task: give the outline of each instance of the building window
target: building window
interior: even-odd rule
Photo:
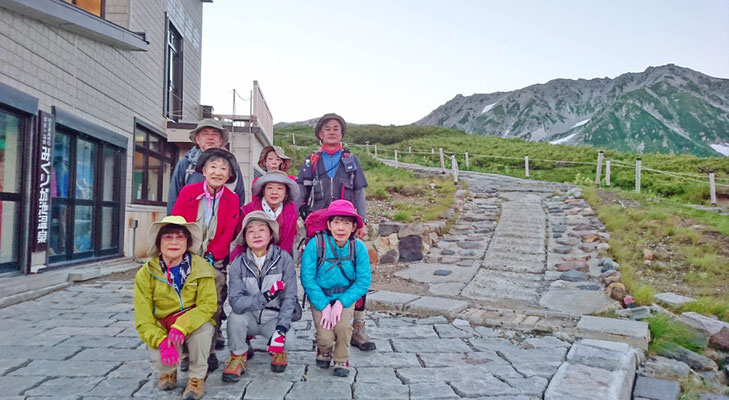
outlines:
[[[132,203],[165,206],[168,198],[169,184],[171,180],[171,174],[177,159],[178,150],[177,146],[167,142],[164,138],[138,123],[135,128],[135,145],[132,193]]]
[[[69,3],[71,3],[84,10],[101,18],[104,18],[105,0],[63,0]]]
[[[19,227],[21,191],[21,178],[22,135],[25,119],[19,114],[0,108],[0,228],[0,272],[4,272],[9,270],[18,269],[19,235]]]
[[[164,116],[176,122],[182,118],[183,97],[183,39],[179,32],[168,19],[167,22],[165,62],[165,83],[164,106]]]
[[[121,204],[120,187],[123,150],[104,142],[57,125],[54,140],[53,163],[53,176],[51,182],[51,194],[52,198],[50,231],[49,236],[49,263],[54,264],[81,259],[117,254],[121,251],[118,225],[120,220]]]

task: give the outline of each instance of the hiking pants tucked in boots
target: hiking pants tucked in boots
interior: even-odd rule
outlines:
[[[209,322],[207,322],[186,336],[184,342],[188,346],[190,362],[188,376],[194,378],[203,379],[207,376],[208,366],[207,361],[210,350],[210,344],[214,335],[215,327]],[[152,367],[158,374],[168,374],[177,371],[177,365],[170,366],[162,364],[159,349],[155,349],[148,347]],[[178,346],[177,351],[181,354],[182,346]]]
[[[316,331],[315,335],[317,347],[321,352],[331,352],[334,346],[333,357],[333,362],[345,362],[349,360],[349,348],[353,330],[352,322],[354,307],[344,308],[341,315],[340,320],[332,330],[326,330],[320,325],[321,315],[321,311],[317,310],[311,305],[312,314]]]
[[[272,319],[264,324],[258,324],[257,319],[259,311],[240,314],[232,312],[228,315],[227,322],[228,347],[231,352],[237,355],[245,354],[248,349],[248,344],[246,341],[246,335],[260,335],[266,339],[270,339],[276,329],[277,319]],[[296,338],[295,330],[291,327],[286,333],[285,338],[284,350],[289,351],[295,342]]]

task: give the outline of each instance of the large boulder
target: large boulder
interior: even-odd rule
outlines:
[[[377,238],[373,241],[373,245],[377,252],[379,258],[382,259],[385,254],[391,250],[397,250],[398,248],[399,241],[397,233],[393,233],[388,236],[381,236]]]
[[[389,222],[383,222],[379,224],[379,236],[388,236],[394,233],[398,233],[404,224],[397,222],[387,221]]]
[[[408,236],[413,236],[415,235],[420,236],[424,234],[428,228],[428,227],[422,224],[418,223],[410,223],[402,226],[398,233],[398,237],[401,239]]]
[[[412,261],[418,261],[423,259],[423,245],[421,236],[417,235],[412,235],[400,239],[398,247],[399,253],[399,261],[407,262]]]

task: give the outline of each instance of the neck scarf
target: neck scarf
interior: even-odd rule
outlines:
[[[204,197],[207,199],[208,211],[212,211],[214,207],[215,200],[220,199],[223,193],[223,186],[216,192],[214,197],[209,191],[207,182],[203,182],[203,192],[194,199],[199,200]]]
[[[184,254],[179,265],[168,267],[164,261],[163,257],[160,256],[160,262],[163,273],[166,275],[167,281],[173,288],[179,296],[188,276],[191,274],[191,258],[189,252]]]
[[[339,145],[333,148],[327,148],[322,145],[321,147],[321,151],[330,155],[335,155],[333,154],[341,150],[342,150],[342,144],[340,143]]]
[[[271,208],[264,198],[263,200],[262,198],[262,208],[265,213],[270,217],[275,220],[276,220],[279,215],[280,215],[283,209],[283,204],[279,204],[278,210],[274,211]]]

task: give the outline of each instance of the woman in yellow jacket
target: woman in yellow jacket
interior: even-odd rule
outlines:
[[[182,399],[200,399],[203,395],[208,366],[207,362],[215,328],[213,315],[217,308],[217,294],[214,280],[215,271],[205,259],[194,254],[199,250],[202,235],[199,227],[179,216],[168,216],[150,226],[149,239],[152,244],[148,254],[152,258],[140,268],[135,277],[134,303],[136,328],[141,338],[148,346],[152,367],[159,375],[157,383],[160,389],[171,390],[177,386],[177,369],[182,343],[186,343],[190,354],[189,379]]]

